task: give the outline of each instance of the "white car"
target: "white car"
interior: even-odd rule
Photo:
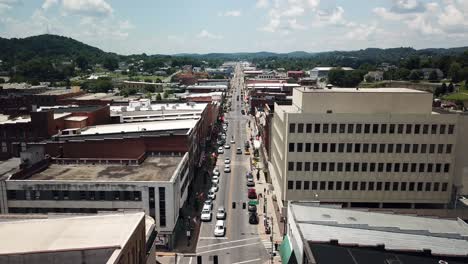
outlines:
[[[212,181],[211,179],[212,184],[218,184],[219,182],[219,177],[217,176],[213,176]]]
[[[219,189],[218,184],[213,184],[211,188],[210,187],[210,191],[217,192]]]
[[[230,149],[230,145],[227,144],[223,147],[226,149]]]
[[[210,190],[208,193],[208,196],[206,196],[210,199],[215,200],[216,198],[216,193],[214,191]]]
[[[230,159],[228,158],[226,158],[224,162],[226,164],[230,164]]]
[[[221,145],[218,149],[218,154],[223,154],[224,152],[224,150],[222,146]]]
[[[216,214],[216,219],[220,220],[225,219],[226,219],[226,212],[224,207],[219,207]]]
[[[211,210],[213,209],[213,200],[212,200],[209,198],[204,201],[203,209],[209,208],[207,209]]]
[[[216,237],[221,237],[225,235],[225,225],[224,220],[217,220],[216,223],[215,227],[214,234]]]
[[[233,139],[229,142],[232,144],[235,144],[235,141]]]
[[[231,172],[231,169],[229,164],[226,164],[224,168],[224,172],[229,173]]]
[[[201,215],[201,220],[204,221],[211,221],[212,215],[211,210],[207,209],[203,209]]]
[[[218,176],[220,175],[220,173],[218,168],[214,168],[213,171],[213,175]]]
[[[221,137],[221,138],[225,140],[226,138],[226,134],[222,134]]]

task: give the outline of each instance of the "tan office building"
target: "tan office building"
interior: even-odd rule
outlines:
[[[354,89],[347,88],[313,89],[301,87],[293,90],[293,102],[291,106],[276,105],[271,131],[271,157],[269,168],[274,183],[281,195],[281,200],[316,200],[342,203],[346,206],[365,207],[442,208],[446,206],[458,195],[467,193],[468,159],[464,158],[463,150],[467,150],[468,115],[444,112],[432,112],[432,94],[415,90],[395,88]]]

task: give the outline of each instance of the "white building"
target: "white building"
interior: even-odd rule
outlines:
[[[316,67],[309,71],[309,77],[315,80],[318,80],[322,78],[327,78],[328,76],[329,71],[335,68],[337,67]],[[348,71],[353,70],[353,68],[347,67],[341,67],[342,70]]]
[[[318,204],[299,202],[289,202],[288,207],[286,230],[287,234],[281,245],[280,252],[284,263],[326,264],[331,263],[459,263],[466,263],[466,257],[468,253],[468,224],[459,218],[451,220],[373,212],[327,207]]]
[[[271,158],[269,169],[282,201],[293,200],[318,200],[325,202],[342,203],[347,206],[368,207],[438,208],[447,206],[455,195],[468,194],[468,161],[465,157],[465,151],[468,147],[466,136],[468,129],[468,116],[463,114],[436,113],[432,111],[432,93],[400,88],[383,88],[361,89],[346,88],[314,89],[304,87],[294,89],[292,106],[276,105],[271,130]]]

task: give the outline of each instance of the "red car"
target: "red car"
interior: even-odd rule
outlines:
[[[257,195],[255,189],[251,188],[249,188],[248,191],[248,198],[251,199],[257,199]]]

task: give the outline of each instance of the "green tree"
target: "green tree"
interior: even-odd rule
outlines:
[[[81,70],[85,70],[89,68],[89,63],[86,57],[85,57],[81,55],[76,58],[76,64]]]
[[[418,56],[412,56],[403,62],[404,66],[404,67],[410,70],[417,69],[421,68],[420,67],[420,57]]]
[[[396,71],[396,76],[397,78],[395,79],[400,80],[408,80],[408,78],[410,74],[411,73],[409,69],[405,68],[398,68]]]
[[[145,91],[151,93],[152,93],[156,92],[156,87],[153,85],[146,85],[145,87]]]
[[[164,91],[163,96],[164,100],[165,99],[169,96],[168,95],[167,91]]]
[[[422,74],[421,72],[417,70],[413,70],[409,75],[409,77],[408,75],[409,80],[414,81],[418,81],[422,79]]]
[[[161,95],[159,92],[156,96],[156,100],[159,101],[161,101],[162,100]]]
[[[144,82],[152,83],[153,82],[152,79],[148,78],[147,78],[143,80],[145,81]]]
[[[158,83],[162,83],[162,80],[160,78],[156,78],[155,82]]]
[[[0,84],[1,84],[5,83],[5,79],[1,78],[0,79]]]
[[[444,83],[446,82],[442,83],[441,88],[441,94],[446,94],[448,89],[446,83]]]
[[[442,93],[442,91],[441,86],[438,86],[434,91],[434,95],[435,97],[439,97]]]
[[[118,67],[118,60],[116,58],[112,57],[108,57],[104,60],[103,65],[103,67],[111,71],[113,71],[117,69]]]
[[[450,66],[448,73],[448,77],[451,78],[452,82],[456,82],[456,83],[461,81],[461,67],[459,63],[455,62],[453,62]]]
[[[429,75],[429,76],[428,80],[432,82],[438,81],[439,77],[438,79],[438,75],[436,71],[434,69]]]
[[[452,82],[451,81],[447,88],[447,92],[449,93],[453,93],[454,91],[454,86]]]

